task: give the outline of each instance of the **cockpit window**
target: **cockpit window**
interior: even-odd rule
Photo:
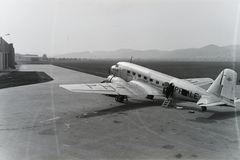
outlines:
[[[120,67],[118,66],[120,65],[116,64],[116,68]]]

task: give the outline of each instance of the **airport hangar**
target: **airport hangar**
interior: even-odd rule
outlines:
[[[3,71],[9,68],[14,68],[15,62],[15,51],[12,43],[7,43],[1,36],[0,38],[0,71]]]

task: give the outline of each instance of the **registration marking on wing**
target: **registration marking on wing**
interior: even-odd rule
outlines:
[[[115,91],[115,89],[111,86],[107,84],[82,84],[81,87],[79,86],[81,88],[72,88],[73,91],[78,91],[79,89],[83,91],[85,90],[86,91],[90,91],[88,90],[95,91]]]
[[[86,84],[89,88],[98,90],[98,89],[102,90],[101,89],[105,90],[109,90],[114,91],[116,90],[111,86],[106,83],[101,83],[103,84]]]

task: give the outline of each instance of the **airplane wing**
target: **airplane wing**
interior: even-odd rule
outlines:
[[[215,81],[213,79],[209,78],[194,78],[190,79],[184,79],[191,83],[198,86],[203,86],[209,84],[211,84]]]
[[[95,93],[105,94],[120,95],[134,96],[138,96],[155,95],[164,96],[161,89],[153,87],[143,82],[135,80],[132,80],[134,81],[123,83],[119,82],[115,83],[103,83],[83,84],[71,84],[61,85],[59,86],[70,91],[75,92]]]

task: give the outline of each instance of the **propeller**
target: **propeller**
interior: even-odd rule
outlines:
[[[111,72],[111,67],[109,67],[108,69],[108,73],[110,76]]]
[[[111,76],[111,67],[110,67],[106,70],[108,70],[108,78],[110,74]],[[104,79],[101,83],[108,83],[109,82],[107,77],[105,81]]]
[[[131,63],[132,63],[133,57],[131,55],[130,62]]]

